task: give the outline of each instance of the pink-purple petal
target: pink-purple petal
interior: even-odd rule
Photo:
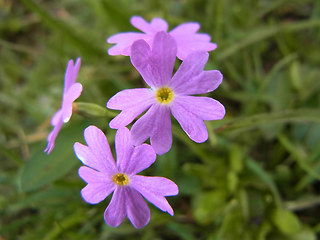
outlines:
[[[59,109],[54,115],[51,120],[51,125],[54,126],[58,124],[60,122],[62,122],[62,109]]]
[[[55,141],[58,134],[63,124],[63,121],[61,120],[59,121],[57,121],[56,124],[53,129],[50,133],[47,138],[48,143],[46,148],[45,148],[44,152],[47,152],[47,154],[50,154],[52,151],[55,145]]]
[[[72,84],[76,82],[76,78],[77,78],[81,63],[81,58],[77,58],[76,62],[73,68],[73,73],[71,77],[71,82]]]
[[[88,183],[87,186],[82,189],[81,194],[84,200],[89,203],[94,204],[98,203],[105,199],[110,193],[114,191],[115,187],[115,184],[111,181],[111,176],[107,176],[104,174],[100,172],[94,170],[85,166],[81,166],[78,171],[79,175],[84,181]]]
[[[140,145],[144,142],[151,136],[152,136],[154,128],[154,122],[156,121],[157,115],[157,111],[158,107],[154,103],[150,108],[145,114],[134,123],[131,129],[131,139],[132,143],[136,146]]]
[[[139,109],[135,108],[136,111],[124,110],[120,113],[114,118],[109,122],[109,127],[113,129],[119,129],[126,126],[132,122],[139,114],[137,113],[138,111],[142,113],[144,110]]]
[[[172,103],[171,110],[172,114],[176,119],[178,121],[182,128],[192,140],[198,143],[202,143],[208,139],[208,132],[205,124],[203,120],[198,116],[191,112],[190,111],[187,106],[185,106],[178,101],[175,101],[173,105]]]
[[[109,124],[110,128],[118,129],[127,125],[132,122],[132,121],[149,107],[155,100],[154,93],[149,89],[143,88],[145,89],[132,89],[124,90],[118,93],[111,98],[107,103],[107,107],[111,109],[122,110],[122,112],[115,117]]]
[[[115,45],[108,50],[108,54],[111,55],[122,55],[129,56],[131,53],[131,47],[133,43],[137,40],[142,39],[147,39],[147,37],[145,34],[141,33],[128,32],[126,33],[119,33],[112,36],[107,39],[107,42],[109,43],[113,43],[117,44]]]
[[[152,192],[156,195],[167,196],[174,196],[178,194],[179,192],[178,186],[172,181],[168,179],[163,177],[144,176],[138,175],[136,175],[131,177],[131,183],[136,186],[137,185],[142,186]]]
[[[177,45],[174,39],[167,33],[162,31],[163,32],[159,32],[155,35],[152,47],[152,52],[150,57],[152,74],[154,78],[154,87],[161,87],[168,84],[172,76],[177,50]]]
[[[107,108],[118,110],[121,110],[130,109],[136,106],[137,105],[145,107],[146,106],[150,106],[150,104],[154,102],[154,94],[150,89],[144,88],[139,88],[135,89],[130,89],[122,90],[112,97],[111,97],[107,103]]]
[[[210,55],[206,52],[197,51],[190,54],[181,64],[177,71],[174,75],[171,80],[170,85],[176,93],[184,93],[184,90],[186,90],[192,87],[198,83],[192,80],[203,72],[204,67],[208,60],[209,56]]]
[[[147,144],[143,144],[134,148],[134,149],[130,158],[128,159],[127,160],[126,165],[122,166],[123,171],[131,175],[136,174],[147,168],[151,165],[153,164],[156,159],[156,155],[154,150],[153,147]]]
[[[177,57],[182,60],[185,60],[188,56],[190,54],[195,51],[207,51],[205,52],[211,51],[217,48],[216,44],[210,42],[211,38],[208,34],[200,33],[196,33],[200,27],[201,26],[197,23],[186,23],[178,26],[171,31],[170,30],[170,35],[175,39],[177,43],[178,49]]]
[[[150,210],[146,202],[143,198],[136,190],[131,188],[127,188],[127,205],[126,203],[127,210],[127,214],[128,218],[131,222],[135,228],[141,228],[147,225],[150,220]]]
[[[176,40],[179,47],[177,52],[177,56],[179,59],[184,60],[192,53],[196,51],[206,51],[208,52],[213,50],[217,48],[217,45],[213,43],[207,42],[202,42],[195,40],[191,40],[191,39],[187,42],[182,42],[182,38]],[[193,46],[197,46],[196,48]]]
[[[150,24],[151,24],[153,32],[154,33],[161,31],[165,31],[165,33],[168,29],[168,25],[166,21],[160,18],[153,18]]]
[[[81,58],[77,58],[75,65],[72,63],[74,63],[72,59],[70,60],[69,60],[66,71],[65,75],[64,88],[64,93],[66,93],[69,89],[75,82],[78,74],[81,63]]]
[[[210,92],[214,90],[221,84],[223,76],[222,75],[219,70],[210,70],[208,71],[204,71],[197,76],[191,78],[183,84],[179,85],[175,85],[174,90],[177,93],[181,95],[202,94],[204,94]]]
[[[136,40],[132,45],[131,50],[131,54],[130,58],[133,65],[137,70],[140,74],[146,83],[151,87],[153,87],[157,85],[157,83],[154,78],[153,74],[153,70],[152,70],[154,67],[151,62],[150,55],[151,57],[151,50],[149,45],[146,41],[142,40]]]
[[[79,83],[75,83],[71,85],[69,89],[65,94],[63,97],[62,110],[62,118],[65,123],[68,122],[71,117],[72,113],[72,103],[81,95],[82,89],[82,85]]]
[[[94,126],[90,126],[85,129],[84,133],[84,137],[86,142],[87,143],[89,148],[94,152],[95,152],[101,156],[101,159],[105,159],[110,165],[115,165],[115,164],[110,148],[108,141],[104,133],[98,128]]]
[[[134,27],[142,31],[143,32],[148,33],[152,33],[153,31],[152,26],[141,17],[139,16],[133,16],[132,18],[131,16],[130,22]]]
[[[138,29],[147,34],[151,35],[157,32],[162,31],[166,31],[168,30],[168,26],[167,22],[160,18],[153,18],[150,23],[149,23],[139,16],[133,16],[130,20],[131,24]]]
[[[116,132],[115,141],[115,146],[117,158],[117,167],[120,172],[122,172],[129,173],[126,171],[127,167],[127,166],[131,164],[130,160],[133,152],[134,151],[134,147],[131,142],[131,136],[130,131],[126,128],[121,128]]]
[[[156,118],[154,120],[154,129],[150,138],[150,142],[155,151],[158,155],[161,155],[169,151],[172,145],[172,128],[171,119],[170,108],[167,106],[158,105],[157,108]]]
[[[88,145],[88,147],[79,143],[74,143],[74,150],[78,158],[86,165],[93,168],[105,173],[111,174],[116,172],[116,165],[113,158],[107,139],[104,134],[101,130],[94,126],[90,126],[85,129],[84,134],[85,139]]]
[[[113,227],[115,227],[119,226],[126,216],[126,211],[127,195],[126,188],[124,187],[117,187],[114,192],[111,200],[106,210],[105,211],[104,216],[105,222],[109,225]]]
[[[175,103],[177,103],[182,106],[190,112],[194,114],[203,120],[222,120],[225,114],[225,109],[223,105],[219,102],[213,99],[208,97],[190,96],[179,96],[175,99]]]
[[[195,22],[190,22],[188,23],[184,23],[179,25],[173,29],[169,32],[172,36],[176,36],[179,35],[179,36],[187,34],[193,34],[197,32],[200,28],[200,24]]]
[[[113,181],[112,183],[111,175],[106,175],[106,174],[95,170],[89,167],[85,166],[81,166],[78,171],[79,176],[86,182],[89,183],[105,183],[106,185],[110,184],[114,185]]]
[[[96,204],[102,201],[110,194],[114,191],[115,186],[113,185],[107,185],[104,183],[88,183],[81,191],[81,195],[84,200],[88,203],[92,204]]]
[[[132,143],[136,146],[140,145],[150,137],[151,144],[157,154],[161,155],[170,150],[172,143],[172,130],[170,114],[170,110],[168,106],[163,106],[159,104],[154,104],[143,116],[134,123],[131,129],[131,137]]]
[[[72,79],[73,81],[73,63],[74,65],[73,59],[70,59],[68,62],[65,74],[64,83],[64,93],[68,91],[69,87],[73,84]]]
[[[77,141],[74,145],[74,151],[79,160],[85,165],[97,170],[101,172],[106,172],[104,173],[110,172],[108,167],[106,167],[104,161],[102,162],[100,161],[100,157],[97,157],[95,153],[91,151],[91,150],[89,147],[82,144],[78,142]]]
[[[173,216],[173,210],[172,208],[166,199],[163,195],[154,193],[155,192],[150,191],[148,183],[144,181],[140,181],[136,179],[137,175],[131,178],[131,187],[135,189],[141,194],[142,194],[144,198],[145,198],[151,203],[161,210],[168,213]]]

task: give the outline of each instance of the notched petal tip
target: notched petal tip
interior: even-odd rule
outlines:
[[[158,44],[164,42],[162,43],[169,45],[170,47],[171,43],[173,46],[174,44],[176,48],[177,46],[177,44],[174,38],[168,33],[164,31],[159,31],[159,33],[158,31],[154,37],[153,47],[156,49]]]
[[[48,155],[51,153],[54,147],[54,144],[48,143],[47,147],[44,149],[44,152]]]
[[[93,125],[91,125],[87,127],[84,131],[84,138],[86,139],[91,137],[95,135],[101,135],[101,133],[104,137],[104,134],[100,129]]]
[[[81,57],[79,57],[76,59],[75,68],[80,67],[81,63]]]
[[[130,23],[135,26],[135,24],[139,23],[138,24],[140,23],[138,22],[147,22],[140,16],[135,15],[137,16],[132,16],[130,19]]]
[[[139,40],[134,41],[131,47],[131,52],[136,51],[150,51],[150,47],[148,43],[143,39],[139,39]],[[140,54],[143,53],[145,52],[140,52]]]
[[[73,68],[74,62],[73,58],[72,60],[71,58],[68,62],[67,67],[67,71],[70,67],[70,69]]]

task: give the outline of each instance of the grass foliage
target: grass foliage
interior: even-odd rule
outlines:
[[[73,0],[55,1],[33,0],[10,1],[0,0],[0,155],[1,159],[0,176],[0,239],[46,240],[61,239],[175,239],[192,240],[197,239],[220,240],[316,240],[320,232],[320,107],[320,0],[183,0],[179,1],[123,0],[114,1],[108,0]],[[173,146],[169,153],[159,157],[157,161],[145,174],[164,176],[174,180],[181,190],[178,196],[168,198],[175,211],[173,218],[150,205],[152,216],[149,226],[139,230],[134,229],[127,219],[120,227],[113,229],[103,222],[103,213],[111,197],[96,205],[88,205],[81,199],[80,190],[86,184],[76,175],[80,162],[74,155],[72,146],[75,141],[84,142],[82,134],[85,127],[93,124],[103,129],[112,146],[115,132],[107,126],[113,115],[104,108],[108,99],[120,90],[143,86],[143,81],[131,64],[128,57],[107,55],[107,50],[110,46],[104,41],[107,37],[122,31],[135,31],[128,21],[132,15],[140,15],[149,21],[154,17],[162,17],[167,20],[171,28],[184,22],[195,21],[201,23],[201,32],[209,33],[218,47],[210,56],[206,69],[218,69],[224,74],[224,81],[218,89],[209,95],[225,105],[227,113],[224,120],[208,122],[209,140],[201,145],[191,142],[175,121]],[[60,105],[65,67],[68,60],[79,56],[83,59],[78,80],[84,85],[83,93],[78,102],[77,112],[59,134],[56,147],[49,157],[43,152],[50,127],[50,118]]]

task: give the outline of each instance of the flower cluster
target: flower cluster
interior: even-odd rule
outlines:
[[[84,131],[84,137],[87,144],[75,143],[74,148],[75,154],[85,166],[80,167],[79,176],[88,184],[81,190],[81,195],[86,202],[93,204],[99,203],[112,193],[112,198],[104,214],[105,223],[116,228],[127,216],[135,228],[144,227],[150,221],[150,210],[144,198],[163,211],[173,215],[173,210],[165,197],[178,195],[178,186],[170,180],[162,177],[155,177],[136,175],[141,171],[149,167],[156,159],[156,154],[161,155],[169,151],[172,145],[172,134],[171,113],[190,138],[197,143],[205,142],[208,137],[208,132],[204,121],[222,119],[225,114],[224,106],[212,98],[192,95],[204,94],[214,90],[222,83],[222,74],[217,70],[211,70],[203,71],[209,56],[208,51],[213,50],[217,47],[215,43],[211,43],[209,35],[197,32],[200,27],[198,23],[183,23],[167,33],[168,25],[163,19],[155,18],[149,23],[140,17],[135,16],[131,18],[131,24],[143,32],[141,33],[130,32],[117,34],[107,39],[108,43],[116,43],[107,52],[111,55],[123,55],[130,56],[131,62],[140,74],[148,87],[124,90],[111,97],[107,103],[107,108],[122,111],[109,124],[110,128],[117,129],[115,140],[115,146],[117,161],[113,158],[107,138],[101,130],[94,126],[87,127]],[[72,103],[79,97],[82,90],[81,84],[75,82],[80,66],[80,60],[78,58],[74,67],[72,59],[69,61],[65,77],[65,84],[61,109],[52,118],[53,131],[48,135],[48,145],[45,150],[48,154],[52,151],[56,137],[64,122],[68,122],[72,113]],[[173,74],[176,57],[183,61],[177,71]],[[134,122],[130,131],[126,127],[144,112],[146,113]],[[145,142],[150,138],[150,145]]]

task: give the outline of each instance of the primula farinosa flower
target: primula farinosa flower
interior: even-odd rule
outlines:
[[[116,34],[108,38],[107,41],[109,43],[115,43],[116,45],[112,47],[108,50],[108,55],[122,55],[131,56],[131,47],[133,43],[137,40],[142,39],[151,45],[154,37],[157,32],[163,31],[168,32],[168,26],[167,22],[160,18],[153,18],[150,23],[146,22],[142,17],[137,16],[133,16],[130,21],[132,25],[144,33],[134,32],[127,32]],[[197,33],[200,27],[200,24],[195,22],[190,22],[179,25],[168,33],[173,37],[177,44],[177,57],[183,60],[193,51],[211,51],[217,48],[216,44],[210,42],[211,38],[208,34],[201,33]]]
[[[73,60],[69,60],[66,71],[65,75],[64,88],[61,108],[55,114],[52,118],[51,123],[54,127],[50,134],[49,134],[47,139],[48,143],[46,149],[44,150],[48,155],[52,151],[55,145],[55,140],[63,124],[64,123],[68,122],[71,117],[72,113],[72,104],[80,95],[82,91],[82,85],[75,82],[77,77],[81,62],[81,58],[77,58],[75,66]]]
[[[150,210],[144,198],[163,211],[173,215],[173,210],[164,196],[172,196],[178,194],[178,188],[176,184],[168,179],[161,177],[152,177],[137,175],[136,174],[150,166],[156,160],[156,155],[153,149],[150,145],[145,144],[135,147],[131,144],[130,137],[130,131],[126,128],[122,128],[117,131],[115,139],[115,146],[117,158],[117,162],[114,161],[107,139],[101,130],[94,126],[90,126],[84,130],[84,137],[88,147],[77,142],[74,146],[74,150],[77,156],[85,166],[80,167],[79,172],[80,177],[88,183],[81,191],[82,196],[85,201],[91,204],[96,204],[100,202],[113,192],[112,198],[104,214],[105,223],[113,227],[117,227],[124,219],[127,216],[135,228],[139,228],[143,227],[150,221]]]
[[[131,140],[134,145],[139,145],[150,138],[150,142],[157,154],[164,154],[171,148],[172,142],[171,112],[176,119],[187,134],[192,140],[198,143],[206,141],[208,137],[208,133],[204,120],[215,120],[222,119],[225,114],[225,110],[222,104],[212,98],[197,96],[189,96],[192,94],[202,94],[210,92],[217,88],[222,81],[222,74],[216,70],[202,71],[208,59],[208,53],[199,51],[191,53],[183,62],[172,78],[172,75],[177,49],[175,41],[170,35],[164,32],[160,32],[155,35],[152,50],[149,45],[145,40],[138,40],[132,45],[131,54],[131,62],[139,72],[145,81],[151,88],[130,89],[119,92],[108,101],[107,107],[111,109],[121,110],[123,111],[110,122],[110,127],[117,129],[127,125],[143,112],[149,108],[147,112],[132,125],[131,132]]]

